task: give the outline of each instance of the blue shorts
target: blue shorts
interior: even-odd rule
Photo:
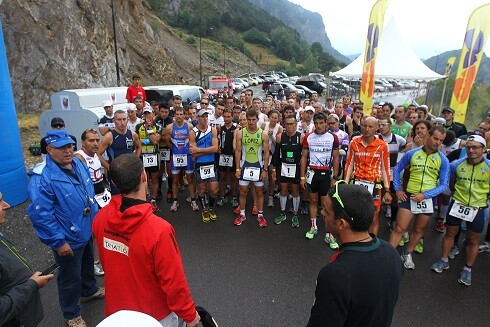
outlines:
[[[398,203],[399,208],[407,209],[407,210],[411,211],[411,199],[410,199],[413,194],[409,193],[410,192],[405,192],[407,196],[407,199]],[[433,214],[431,213],[425,213],[427,214],[422,214],[430,217]],[[432,203],[434,206],[434,200],[435,202],[436,198],[432,198]],[[434,208],[432,208],[432,211],[434,211]]]
[[[480,208],[477,213],[473,221],[471,222],[466,221],[466,223],[467,229],[479,234],[483,231],[485,224],[485,216],[484,211],[485,213],[486,208]],[[449,205],[448,212],[446,219],[446,224],[450,226],[457,226],[459,227],[464,220],[461,219],[450,215],[449,213],[451,210],[454,203],[454,199],[453,201],[452,199]]]
[[[185,169],[186,174],[190,174],[194,172],[194,165],[193,158],[189,153],[187,156],[187,165],[182,167],[175,167],[174,164],[173,157],[173,153],[170,162],[171,160],[171,171],[173,175],[179,174],[179,173],[181,169]]]

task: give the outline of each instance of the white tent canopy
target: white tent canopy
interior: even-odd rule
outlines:
[[[445,78],[445,76],[437,73],[428,68],[415,54],[406,44],[399,30],[394,17],[392,18],[382,31],[381,37],[378,46],[378,51],[375,66],[375,78],[392,78],[425,81],[430,81]],[[364,53],[363,53],[349,65],[336,72],[331,72],[329,76],[336,76],[350,79],[355,78],[361,78],[363,69]]]

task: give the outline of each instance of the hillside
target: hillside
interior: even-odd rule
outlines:
[[[285,0],[248,0],[252,3],[265,10],[273,16],[277,18],[287,25],[295,29],[305,41],[311,45],[315,42],[319,42],[325,51],[336,59],[347,64],[353,61],[343,55],[333,48],[325,30],[325,26],[321,15],[315,12],[312,12],[298,5]]]
[[[436,56],[427,59],[424,62],[429,68],[437,72],[437,73],[444,74],[446,68],[446,64],[449,57],[455,56],[456,60],[451,72],[451,77],[455,78],[457,70],[459,63],[459,58],[460,50],[450,50],[452,51],[447,51]],[[475,82],[476,83],[490,84],[490,58],[484,54],[479,69]]]

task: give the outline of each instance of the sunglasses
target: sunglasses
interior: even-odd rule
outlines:
[[[209,103],[205,102],[201,102],[200,104],[207,105]]]
[[[335,192],[330,196],[333,198],[337,200],[337,201],[341,206],[345,211],[345,208],[341,198],[340,197],[338,191],[338,186],[341,184],[348,184],[343,180],[339,180],[334,184],[335,190]],[[353,220],[352,216],[351,219]]]
[[[64,128],[64,125],[60,124],[56,124],[51,127],[58,128]]]

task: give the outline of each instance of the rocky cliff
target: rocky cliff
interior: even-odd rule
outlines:
[[[17,110],[21,112],[44,109],[49,107],[49,94],[65,89],[116,86],[115,52],[112,25],[111,0],[4,0],[0,7],[0,12],[11,78]],[[113,0],[114,4],[118,53],[122,86],[128,84],[132,74],[137,71],[143,78],[143,83],[147,85],[164,84],[197,84],[199,73],[199,50],[195,44],[191,45],[185,42],[164,23],[154,16],[146,1],[138,0]],[[216,62],[205,56],[203,51],[203,73],[218,71],[219,67]],[[246,57],[240,53],[234,52],[229,59],[237,62],[247,62]],[[239,65],[227,62],[227,71],[240,70]]]

